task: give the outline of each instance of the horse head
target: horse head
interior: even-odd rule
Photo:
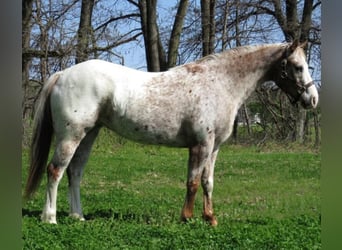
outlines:
[[[305,53],[303,47],[307,44],[299,44],[298,41],[294,41],[294,42],[288,45],[284,54],[284,55],[280,61],[278,67],[280,73],[277,78],[276,84],[286,93],[290,100],[293,104],[299,101],[304,108],[316,108],[318,103],[319,98],[317,89],[315,85],[309,72],[309,68],[306,59]]]

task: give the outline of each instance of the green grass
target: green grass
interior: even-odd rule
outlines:
[[[298,147],[294,150],[290,150],[290,145],[286,148],[264,148],[233,146],[223,146],[217,161],[215,172],[214,206],[219,225],[214,229],[201,220],[202,192],[199,191],[196,201],[194,218],[188,224],[180,223],[180,212],[185,194],[187,150],[142,145],[133,143],[117,137],[109,136],[108,131],[103,131],[95,146],[87,166],[81,186],[82,201],[86,222],[79,222],[68,217],[67,186],[67,177],[63,178],[59,188],[57,225],[42,224],[39,217],[45,198],[45,179],[34,199],[23,204],[22,230],[24,249],[247,249],[321,249],[321,234],[320,157],[320,153]],[[28,161],[27,150],[23,150],[23,187],[26,176]]]

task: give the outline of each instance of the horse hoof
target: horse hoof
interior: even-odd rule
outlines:
[[[84,216],[77,213],[72,213],[68,215],[70,216],[70,217],[77,220],[81,221],[85,221],[85,218],[83,217]]]
[[[216,219],[212,219],[214,220],[209,221],[210,225],[214,227],[216,227],[218,223]]]
[[[52,224],[57,224],[56,216],[51,214],[42,214],[41,217],[42,222]]]
[[[183,217],[181,217],[180,220],[180,222],[184,223],[188,223],[189,222],[189,218]]]
[[[211,226],[216,227],[218,223],[216,219],[213,215],[203,215],[203,219],[208,222]]]

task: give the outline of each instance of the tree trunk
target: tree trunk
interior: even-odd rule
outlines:
[[[176,66],[180,38],[182,30],[184,20],[187,10],[188,4],[188,0],[181,0],[178,8],[175,20],[171,34],[170,39],[168,51],[168,58],[167,67],[170,68]]]
[[[157,23],[157,9],[156,11],[157,0],[139,0],[139,7],[141,18],[141,23],[143,34],[145,46],[145,51],[147,64],[147,68],[149,72],[158,72],[164,69],[166,64],[165,60],[165,54],[160,38]]]
[[[300,143],[302,143],[304,142],[305,128],[306,112],[307,111],[302,108],[299,108],[297,115],[296,126],[296,136],[295,140]]]
[[[32,8],[33,0],[22,0],[22,49],[24,50],[29,48],[30,44],[30,36],[31,30],[30,21],[32,13]],[[22,89],[23,93],[22,106],[22,118],[25,119],[29,114],[30,108],[26,103],[28,98],[27,93],[28,95],[29,73],[30,58],[22,56]]]
[[[250,120],[249,117],[247,107],[245,103],[242,106],[243,111],[246,123],[247,128],[248,136],[251,136]]]
[[[88,47],[90,43],[91,40],[92,28],[91,22],[92,18],[92,14],[95,0],[82,0],[82,2],[80,20],[77,38],[76,59],[76,63],[79,63],[88,59]]]
[[[202,33],[202,56],[206,56],[214,52],[215,30],[215,12],[214,14],[215,8],[215,0],[201,0],[201,11]]]
[[[149,71],[157,72],[160,71],[159,55],[158,38],[157,18],[156,9],[157,0],[149,0],[146,2],[147,14],[147,32],[149,41],[147,46],[149,46],[150,60],[150,67]]]
[[[305,0],[304,5],[303,13],[302,17],[301,26],[300,40],[301,42],[305,42],[308,41],[309,35],[309,31],[311,27],[312,20],[311,15],[312,17],[313,0]]]
[[[222,26],[223,24],[222,31],[222,42],[221,40],[222,47],[222,51],[226,50],[228,41],[227,36],[228,29],[227,26],[228,25],[227,22],[229,14],[229,5],[230,5],[229,1],[226,1],[226,3],[224,7],[223,21]]]
[[[42,22],[43,16],[41,5],[41,1],[36,1],[40,3],[37,7],[37,15],[40,19],[38,22],[40,33],[39,39],[39,43],[40,51],[44,54],[40,59],[40,65],[39,63],[40,69],[40,80],[42,83],[46,82],[48,75],[48,57],[47,52],[49,49],[49,37],[48,35],[49,25],[46,25]]]
[[[216,32],[215,19],[215,7],[216,1],[214,0],[210,0],[209,8],[210,10],[210,20],[209,18],[210,24],[209,42],[209,54],[210,54],[214,53],[215,47],[215,36]]]
[[[142,29],[145,47],[145,54],[147,66],[147,70],[150,71],[150,55],[148,43],[149,41],[148,37],[147,24],[147,11],[146,0],[139,0],[138,6],[139,6],[140,17],[141,23],[141,29]]]
[[[315,146],[317,147],[319,146],[321,142],[320,133],[320,127],[319,122],[318,113],[315,109],[313,112],[314,125],[315,133]]]
[[[141,24],[144,38],[147,67],[148,71],[156,72],[160,71],[164,71],[170,68],[175,66],[177,62],[178,51],[180,38],[184,21],[184,20],[189,2],[188,0],[181,0],[178,7],[169,42],[168,52],[167,56],[166,54],[161,40],[157,23],[157,0],[140,0],[138,5],[139,7],[141,18]]]
[[[287,19],[285,30],[285,36],[287,41],[291,41],[296,39],[299,38],[299,27],[297,15],[297,0],[286,0],[286,21]]]

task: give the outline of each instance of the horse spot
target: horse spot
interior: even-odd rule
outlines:
[[[186,68],[186,69],[188,73],[194,73],[192,74],[199,73],[203,73],[204,71],[204,67],[200,65],[192,63],[188,64],[183,66]]]
[[[59,175],[59,171],[58,167],[55,167],[51,162],[48,166],[47,170],[48,172],[48,174],[51,178],[52,176],[52,179],[56,181],[58,179]]]
[[[93,60],[74,66],[64,73],[64,77],[57,81],[58,75],[54,75],[45,92],[42,101],[48,101],[51,105],[52,115],[59,127],[68,126],[54,131],[59,142],[52,162],[48,164],[46,168],[48,179],[47,191],[51,199],[47,199],[46,208],[43,213],[43,220],[56,224],[56,206],[57,190],[57,186],[66,168],[89,128],[96,126],[96,130],[90,139],[86,139],[74,157],[87,159],[91,148],[91,139],[95,139],[96,134],[102,125],[132,139],[148,144],[155,144],[162,143],[166,146],[189,147],[187,186],[186,196],[181,215],[184,220],[192,216],[195,203],[195,195],[198,188],[202,185],[204,193],[203,200],[203,217],[214,226],[218,223],[213,214],[211,193],[213,186],[214,161],[217,151],[213,155],[213,145],[216,149],[230,136],[233,126],[233,121],[237,110],[237,106],[244,101],[260,81],[280,79],[282,71],[279,65],[287,52],[292,53],[294,48],[289,51],[288,44],[259,47],[249,46],[235,49],[231,51],[209,56],[199,61],[175,68],[163,73],[150,74],[146,73],[139,73],[135,76],[133,71],[128,71],[120,66],[101,66],[111,64]],[[89,88],[99,90],[95,94],[81,87],[75,95],[63,92],[64,90],[76,91],[76,86],[82,86],[84,78],[77,79],[80,73],[89,70],[90,79],[85,79],[87,83],[91,84]],[[78,192],[71,192],[71,214],[82,215]],[[45,131],[36,131],[43,134],[35,143],[39,150],[45,147],[44,142]],[[38,181],[36,177],[35,168],[30,168],[28,184]],[[315,90],[310,96],[311,106],[316,106],[318,101],[318,94]],[[129,213],[123,216],[124,220],[137,219],[137,214]],[[114,82],[115,69],[122,71],[117,75],[126,78]],[[33,156],[48,157],[48,150],[44,150],[39,154]],[[131,85],[125,82],[136,82],[140,77],[143,82],[139,85]],[[73,105],[70,108],[69,96],[83,96],[71,101]],[[303,86],[288,86],[289,95],[295,88]],[[100,73],[103,81],[99,87],[97,78]],[[61,87],[57,90],[52,90],[55,83]],[[199,170],[204,167],[209,167],[204,172]],[[259,50],[266,47],[268,53]],[[80,114],[76,114],[78,108],[82,110]],[[295,52],[289,60],[295,59]],[[305,60],[304,54],[298,59]],[[251,73],[257,68],[258,74]],[[83,99],[91,100],[84,104]],[[80,163],[77,158],[73,163]],[[32,188],[28,186],[30,195]],[[74,111],[76,117],[71,117]],[[256,65],[257,58],[260,65]],[[141,135],[134,138],[134,134]],[[214,107],[209,109],[206,105]],[[114,212],[114,218],[118,216]]]

